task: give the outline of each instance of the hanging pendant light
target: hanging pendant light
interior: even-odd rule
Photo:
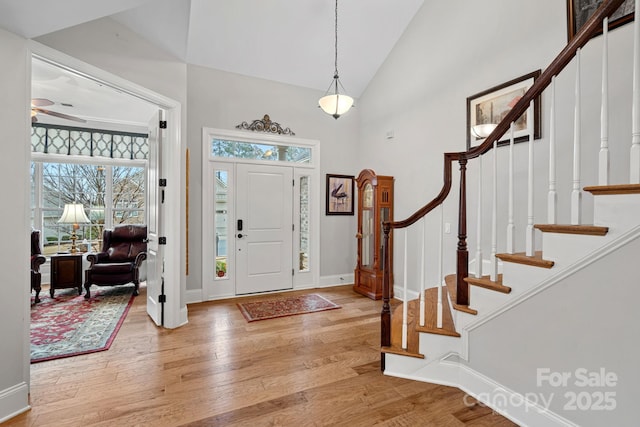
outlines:
[[[353,104],[354,100],[349,96],[345,94],[345,90],[339,80],[337,61],[338,55],[338,25],[337,21],[338,17],[338,0],[336,0],[335,13],[335,69],[333,79],[327,91],[323,97],[319,99],[319,105],[323,111],[337,119],[349,110]],[[341,88],[342,93],[339,92]],[[333,93],[329,93],[333,90]]]

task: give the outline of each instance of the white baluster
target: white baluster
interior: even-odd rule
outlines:
[[[408,277],[407,279],[408,271],[407,267],[408,259],[407,261],[408,245],[408,229],[405,229],[404,242],[404,271],[403,294],[403,309],[402,332],[402,348],[406,350],[407,349],[408,329],[408,297],[407,293],[408,285]]]
[[[633,69],[633,94],[632,117],[632,143],[630,157],[630,183],[635,184],[640,183],[640,23],[638,18],[634,23],[634,55],[633,60],[634,64]],[[640,9],[640,0],[635,0],[635,6],[636,14]]]
[[[478,182],[478,196],[477,219],[477,230],[476,261],[476,265],[475,278],[481,278],[482,276],[482,231],[482,196],[483,192],[482,187],[482,155],[478,157],[478,168],[479,173]]]
[[[550,118],[549,127],[550,131],[549,142],[549,172],[548,203],[547,208],[548,212],[547,221],[550,224],[556,224],[557,220],[557,202],[556,179],[556,131],[555,108],[555,77],[553,75],[551,85]]]
[[[496,257],[497,249],[497,213],[498,205],[497,192],[498,194],[497,185],[497,176],[498,172],[497,159],[497,138],[493,145],[493,167],[492,190],[493,194],[492,217],[492,233],[491,244],[490,267],[490,280],[495,282],[497,281],[498,267],[498,258]]]
[[[526,237],[525,242],[526,252],[526,256],[533,256],[535,252],[534,229],[534,159],[534,135],[532,130],[529,135],[528,148],[528,191],[527,216]],[[533,102],[532,100],[527,111],[527,123],[533,130]]]
[[[609,158],[608,135],[609,120],[608,105],[608,18],[603,19],[603,42],[602,65],[602,80],[601,103],[601,142],[599,156],[599,173],[598,185],[609,185]]]
[[[508,219],[506,243],[507,249],[506,247],[507,253],[513,254],[515,251],[515,236],[514,213],[514,127],[515,125],[513,121],[510,126],[509,160],[508,195]]]
[[[575,91],[574,124],[573,178],[572,192],[571,197],[571,224],[576,225],[581,224],[581,204],[582,194],[580,186],[581,130],[581,99],[580,95],[581,91],[580,72],[581,67],[580,63],[581,49],[576,50],[576,68]]]
[[[425,249],[426,234],[427,230],[426,219],[426,215],[422,220],[422,225],[423,229],[421,247],[421,282],[419,304],[419,308],[420,312],[419,317],[419,323],[421,327],[425,325],[425,261],[426,256]]]
[[[438,278],[438,291],[437,314],[437,328],[443,328],[443,305],[442,301],[443,297],[443,292],[442,288],[443,284],[443,237],[444,232],[443,225],[443,206],[441,203],[440,208],[439,247],[439,255]]]

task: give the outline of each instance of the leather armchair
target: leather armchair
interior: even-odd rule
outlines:
[[[143,225],[119,225],[110,230],[104,230],[102,252],[87,254],[87,260],[90,264],[85,273],[85,282],[84,286],[86,290],[85,298],[90,299],[90,285],[106,286],[123,285],[131,283],[135,284],[134,295],[139,295],[139,269],[142,262],[146,259],[147,239],[147,227]]]
[[[30,260],[31,272],[31,290],[35,290],[35,303],[40,302],[39,294],[41,290],[41,279],[40,266],[46,262],[46,257],[42,255],[42,251],[40,245],[40,230],[31,230],[31,256]]]

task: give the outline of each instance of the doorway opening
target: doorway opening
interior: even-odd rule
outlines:
[[[44,46],[34,42],[32,46],[32,99],[46,99],[47,107],[54,114],[36,112],[37,123],[58,126],[76,125],[80,120],[83,127],[105,130],[105,134],[113,135],[118,133],[135,135],[148,133],[148,120],[159,110],[164,111],[167,124],[161,149],[167,155],[159,170],[163,178],[176,184],[173,188],[165,190],[164,199],[167,209],[162,209],[167,226],[162,229],[163,237],[173,243],[174,250],[167,254],[160,264],[164,267],[163,277],[170,285],[163,288],[168,302],[165,306],[164,327],[175,328],[187,322],[186,305],[180,306],[184,278],[181,273],[181,230],[183,226],[179,209],[183,196],[182,189],[182,155],[180,130],[181,110],[180,103]],[[131,218],[143,216],[147,224],[150,213],[159,211],[160,204],[150,204],[148,194],[143,194],[138,202],[145,205],[145,209],[134,209],[133,205],[112,203],[110,220],[112,224],[122,215],[127,215]],[[95,146],[106,143],[112,155],[96,154],[91,158],[113,168],[125,158],[113,159],[113,148],[122,147],[117,137],[104,141],[96,141],[90,136],[88,145]],[[53,155],[52,159],[69,161],[71,155],[76,158],[70,163],[81,164],[80,153],[71,150],[63,155]],[[149,176],[147,161],[139,156],[133,159],[129,156],[125,161],[133,161],[137,169],[142,168],[145,176]],[[127,121],[117,114],[123,112],[128,116]],[[97,171],[104,173],[105,168],[98,166]]]
[[[318,141],[278,135],[262,135],[245,132],[205,128],[203,132],[203,199],[202,210],[203,226],[202,301],[255,293],[308,288],[318,285],[319,277],[319,145]]]

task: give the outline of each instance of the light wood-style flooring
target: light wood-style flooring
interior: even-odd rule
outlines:
[[[34,364],[31,373],[31,410],[5,423],[6,426],[155,426],[489,426],[496,427],[516,425],[481,405],[466,404],[472,400],[459,389],[385,376],[380,372],[379,317],[381,302],[368,299],[353,292],[350,285],[306,291],[320,294],[343,307],[341,309],[248,323],[236,307],[237,299],[189,305],[189,324],[174,330],[156,328],[146,315],[145,288],[141,290],[110,350],[92,354]],[[241,299],[254,300],[273,298],[277,295],[261,295]]]

